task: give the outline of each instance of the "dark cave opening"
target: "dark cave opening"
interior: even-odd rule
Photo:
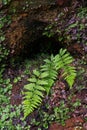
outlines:
[[[26,45],[20,55],[21,57],[26,58],[32,58],[37,57],[35,56],[42,54],[40,53],[45,53],[46,55],[46,53],[50,55],[53,54],[55,55],[58,54],[58,53],[60,49],[61,48],[65,45],[60,44],[57,40],[54,39],[54,37],[49,38],[45,36],[42,36],[42,37],[33,42]]]
[[[55,41],[54,37],[49,38],[45,36],[41,36],[43,37],[39,38],[33,42],[28,44],[28,42],[26,45],[23,49],[19,55],[12,57],[10,57],[7,64],[7,68],[11,67],[12,68],[18,69],[20,66],[21,65],[26,61],[24,60],[31,60],[29,61],[36,60],[38,61],[38,57],[43,57],[43,59],[48,57],[52,54],[55,55],[59,53],[60,48],[64,48],[64,45],[60,43],[56,40]]]

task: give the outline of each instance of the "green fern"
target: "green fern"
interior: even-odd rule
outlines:
[[[25,118],[33,111],[35,111],[33,110],[39,106],[39,104],[41,104],[43,96],[43,91],[45,91],[44,87],[42,86],[49,84],[45,81],[44,81],[43,77],[44,77],[46,76],[42,74],[41,75],[39,71],[35,70],[33,72],[32,78],[31,78],[27,80],[31,83],[24,86],[24,88],[28,91],[24,92],[24,96],[25,95],[23,99],[25,100],[23,100],[24,112],[24,118]]]
[[[33,73],[32,77],[28,79],[29,83],[30,84],[25,85],[24,88],[26,91],[24,93],[23,102],[24,114],[24,118],[26,118],[30,113],[34,111],[34,109],[38,107],[41,103],[44,96],[43,97],[43,92],[46,91],[48,95],[51,87],[54,83],[57,77],[59,69],[63,69],[63,75],[68,84],[69,84],[70,88],[71,88],[74,82],[74,80],[76,76],[76,72],[75,67],[74,67],[70,65],[73,61],[72,55],[71,57],[70,54],[65,50],[67,49],[60,49],[59,54],[58,54],[55,56],[51,55],[51,58],[49,59],[44,60],[44,62],[45,62],[43,66],[41,66],[39,72],[38,70],[34,70]]]
[[[68,53],[66,49],[62,50],[64,49],[60,49],[59,54],[55,56],[54,60],[55,59],[54,61],[57,72],[59,69],[63,69],[64,70],[63,75],[68,84],[69,84],[70,88],[71,88],[74,82],[74,80],[76,76],[76,72],[75,67],[74,67],[70,65],[73,61],[74,60],[70,54]]]
[[[45,80],[49,83],[48,84],[44,86],[45,90],[46,90],[47,94],[49,94],[50,88],[53,84],[57,77],[57,73],[58,74],[55,68],[54,58],[52,54],[50,59],[48,59],[44,60],[45,63],[42,67],[41,65],[41,70],[42,74],[44,71],[47,75],[44,80]]]

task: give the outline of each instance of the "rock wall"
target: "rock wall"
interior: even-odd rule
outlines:
[[[10,0],[8,3],[4,4],[1,1],[0,8],[1,16],[6,16],[7,18],[7,23],[5,23],[5,25],[2,29],[5,35],[5,39],[3,42],[8,45],[9,49],[10,47],[10,52],[12,55],[19,54],[24,48],[27,44],[31,44],[36,40],[42,37],[44,29],[49,25],[51,25],[55,24],[56,19],[59,13],[61,13],[61,10],[64,10],[65,16],[67,15],[67,12],[69,12],[71,3],[68,4],[68,0],[62,0],[62,2],[61,6],[59,5],[58,0],[35,0]],[[68,7],[66,8],[62,8],[62,6],[64,7]],[[55,28],[54,29],[55,31]],[[55,34],[54,35],[55,37]],[[56,37],[55,38],[56,40]]]
[[[57,7],[55,5],[55,0],[53,3],[53,0],[36,0],[38,1],[32,0],[11,0],[7,3],[0,2],[0,16],[7,20],[2,28],[2,34],[3,32],[5,36],[5,40],[1,41],[6,44],[7,44],[10,49],[10,53],[13,55],[15,54],[19,54],[26,44],[31,44],[31,42],[35,42],[33,41],[42,36],[42,32],[47,25],[54,19],[57,14],[56,13]],[[7,18],[4,18],[5,17]]]

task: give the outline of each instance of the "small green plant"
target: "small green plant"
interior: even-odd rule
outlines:
[[[6,5],[12,0],[2,0],[2,2],[5,6]]]
[[[21,76],[17,76],[19,77],[15,77],[13,81],[14,83],[18,83],[16,82],[21,81]]]
[[[9,96],[11,93],[12,85],[10,79],[5,79],[1,78],[0,81],[0,107],[1,105],[0,110],[0,129],[2,130],[7,129],[11,130],[14,129],[12,122],[12,119],[15,115],[15,113],[11,112],[11,110],[13,106],[10,105],[10,100]]]
[[[84,117],[84,119],[87,123],[87,117]]]
[[[5,129],[9,129],[10,130],[15,129],[15,125],[14,127],[12,119],[20,116],[20,106],[16,107],[18,106],[13,106],[8,103],[9,104],[4,107],[6,108],[2,107],[1,106],[2,111],[1,109],[0,116],[1,117],[0,124],[0,129],[4,130]],[[15,111],[12,111],[13,110]]]
[[[37,112],[38,110],[38,118],[34,119],[36,118],[32,118],[30,121],[31,127],[33,125],[38,127],[38,130],[43,130],[41,129],[48,130],[49,125],[54,121],[55,121],[55,116],[53,112],[49,114],[48,110],[49,112],[49,104],[48,107],[46,105],[48,104],[43,105],[45,106],[47,111],[45,111],[41,108],[43,107],[38,108]]]
[[[68,112],[69,114],[69,108],[66,107],[63,101],[61,102],[59,107],[55,107],[54,110],[55,116],[55,120],[63,125],[65,125],[65,120],[69,118]]]
[[[5,37],[5,33],[3,31],[3,26],[4,28],[6,24],[7,27],[9,25],[11,21],[11,17],[8,15],[4,15],[3,11],[1,14],[0,21],[0,79],[1,81],[2,74],[4,70],[5,66],[5,60],[6,60],[9,53],[9,51],[7,47],[4,43]],[[3,4],[3,2],[6,3],[6,1],[8,2],[11,0],[4,0],[2,2]]]
[[[5,60],[7,57],[9,52],[8,49],[6,49],[4,45],[0,44],[0,62],[4,62],[2,61]]]
[[[33,118],[32,118],[30,122],[31,126],[33,125],[39,127],[41,129],[43,129],[48,130],[49,126],[52,122],[57,122],[63,125],[64,126],[65,125],[65,121],[70,117],[68,113],[70,112],[70,109],[67,107],[66,106],[64,103],[64,101],[61,101],[60,104],[60,106],[58,107],[53,108],[53,109],[50,113],[49,115],[49,111],[48,113],[49,109],[50,108],[47,108],[47,111],[43,111],[45,110],[41,109],[41,107],[37,110],[38,112],[38,118],[37,119]]]
[[[73,109],[74,108],[81,106],[81,102],[78,98],[72,105]]]
[[[87,17],[87,8],[84,8],[82,7],[78,9],[78,13],[77,16],[81,18]]]
[[[9,130],[7,129],[12,130],[16,130],[16,129],[18,130],[18,127],[13,124],[13,120],[19,118],[20,116],[21,111],[22,107],[21,105],[18,106],[14,105],[14,106],[10,104],[10,98],[12,87],[11,81],[8,77],[8,79],[4,79],[2,75],[2,78],[0,80],[0,130]],[[23,129],[27,130],[28,128],[26,125],[27,128],[25,129],[25,127],[26,126],[21,126],[20,129],[21,130]],[[21,119],[20,121],[22,122]]]
[[[6,60],[9,53],[9,50],[7,49],[6,48],[3,44],[0,44],[0,83],[2,80],[3,72],[4,72],[6,64]]]
[[[23,103],[24,115],[24,120],[32,111],[33,113],[34,109],[38,107],[41,103],[44,96],[43,95],[44,90],[48,95],[50,91],[50,90],[56,79],[58,74],[58,72],[61,68],[63,71],[63,76],[65,80],[66,80],[70,87],[71,89],[74,82],[74,78],[75,80],[76,74],[75,67],[74,67],[70,65],[73,61],[73,59],[70,55],[66,50],[67,49],[61,49],[59,53],[55,56],[51,55],[51,58],[49,59],[44,60],[45,64],[42,66],[41,66],[39,70],[33,70],[33,74],[31,78],[28,79],[29,83],[30,84],[25,85],[24,88],[27,91],[24,91]]]
[[[53,25],[51,25],[53,24],[49,25],[44,29],[43,36],[45,35],[46,36],[50,38],[50,37],[54,36],[55,32],[54,34],[52,27],[53,29]]]
[[[30,124],[33,125],[40,127],[39,128],[38,130],[41,129],[39,130],[43,130],[41,128],[42,128],[46,130],[48,129],[50,123],[51,124],[53,120],[54,122],[55,116],[56,115],[51,114],[49,115],[48,113],[41,110],[40,109],[38,114],[39,114],[40,121],[38,121],[34,119],[32,119]]]

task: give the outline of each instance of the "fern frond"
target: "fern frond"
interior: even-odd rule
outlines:
[[[35,107],[36,108],[41,104],[43,96],[43,91],[45,91],[44,87],[43,86],[48,84],[46,81],[39,79],[40,75],[40,71],[39,73],[36,69],[35,71],[34,69],[32,78],[28,79],[28,81],[32,82],[24,86],[24,88],[26,91],[25,93],[24,91],[23,104],[24,114],[24,118],[26,118],[33,110],[34,112]]]
[[[76,72],[75,67],[70,65],[73,61],[74,60],[72,56],[68,53],[66,49],[62,50],[64,49],[60,49],[59,54],[58,53],[55,57],[54,63],[55,61],[55,65],[57,72],[59,69],[63,69],[64,71],[63,75],[68,84],[69,84],[70,88],[71,88],[74,82],[74,80],[76,76]]]
[[[45,64],[42,66],[41,67],[41,71],[42,73],[46,73],[47,74],[44,78],[48,83],[48,84],[44,86],[45,90],[46,90],[47,94],[49,94],[50,88],[53,84],[55,81],[57,77],[57,73],[58,74],[55,68],[54,59],[53,55],[52,54],[50,59],[48,59],[44,60]]]

